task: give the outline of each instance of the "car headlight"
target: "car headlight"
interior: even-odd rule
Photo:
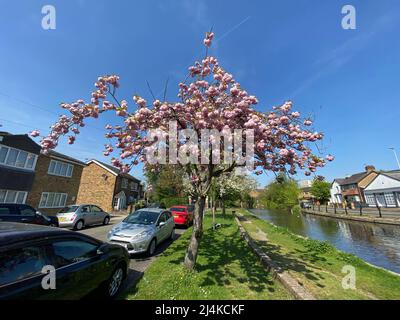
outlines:
[[[150,237],[152,235],[152,231],[150,230],[146,230],[132,237],[132,239],[141,239]]]

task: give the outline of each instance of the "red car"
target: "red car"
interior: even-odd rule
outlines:
[[[193,217],[194,207],[193,205],[182,205],[178,206],[174,206],[170,208],[171,213],[173,214],[174,220],[175,225],[183,225],[187,226],[191,225],[193,221]]]

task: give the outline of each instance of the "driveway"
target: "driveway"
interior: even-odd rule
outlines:
[[[144,254],[136,255],[131,257],[129,269],[128,273],[127,278],[121,290],[121,293],[124,292],[136,284],[136,282],[140,279],[144,272],[149,266],[173,241],[167,240],[160,244],[157,248],[155,255],[149,257]],[[98,239],[102,241],[106,241],[107,234],[112,228],[116,224],[121,221],[125,217],[113,217],[111,220],[109,225],[105,226],[102,225],[98,226],[92,226],[79,231],[80,232]],[[181,229],[177,228],[175,231],[175,239],[179,238],[182,233],[186,231],[186,229]]]

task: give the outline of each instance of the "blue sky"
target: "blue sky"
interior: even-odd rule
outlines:
[[[27,132],[37,128],[44,132],[60,112],[59,103],[73,101],[79,98],[88,99],[95,80],[102,74],[120,74],[122,87],[118,97],[130,99],[136,92],[150,99],[146,79],[156,94],[162,93],[166,79],[170,79],[167,97],[174,99],[176,95],[176,84],[183,79],[188,66],[204,54],[202,42],[205,33],[212,25],[217,37],[211,51],[248,92],[257,96],[260,102],[258,108],[264,112],[290,98],[298,111],[315,117],[315,128],[325,133],[324,150],[335,155],[336,160],[318,172],[330,179],[363,170],[364,164],[373,164],[379,169],[396,169],[395,157],[388,147],[396,147],[400,153],[399,129],[400,101],[399,79],[400,69],[400,2],[396,0],[330,0],[206,1],[184,0],[108,1],[102,0],[36,1],[30,0],[1,1],[0,18],[0,121],[2,129],[15,133]],[[57,150],[83,160],[93,158],[108,161],[102,154],[104,139],[102,129],[113,117],[108,116],[97,121],[91,121],[73,147],[62,143]],[[55,5],[58,24],[56,30],[42,30],[41,25],[41,7],[47,4]],[[342,6],[351,3],[357,10],[357,30],[345,30],[341,28]],[[142,170],[140,165],[131,172],[141,178]],[[258,177],[262,186],[273,176]]]

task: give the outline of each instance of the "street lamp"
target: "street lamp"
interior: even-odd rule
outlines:
[[[397,163],[397,164],[400,170],[400,164],[399,159],[397,155],[396,151],[394,147],[391,147],[388,149],[392,150],[395,156]]]

